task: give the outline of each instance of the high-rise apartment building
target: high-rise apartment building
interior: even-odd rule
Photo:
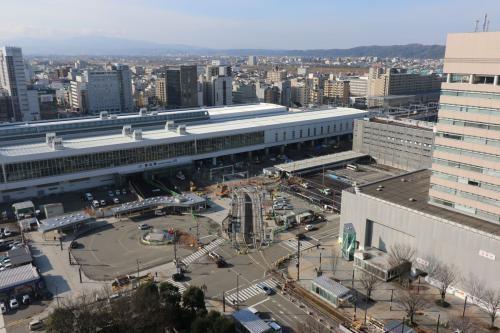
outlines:
[[[25,69],[21,48],[15,47],[2,47],[0,50],[0,88],[4,89],[10,97],[13,112],[14,120],[20,121],[22,120],[26,121],[35,120],[35,115],[30,115],[30,111],[28,99]]]
[[[206,66],[205,76],[203,78],[203,104],[209,106],[220,106],[233,104],[233,100],[232,91],[233,87],[232,80],[233,82],[231,66],[212,66]]]
[[[248,57],[247,64],[249,66],[256,66],[258,63],[258,58],[256,56],[252,56],[252,55]]]
[[[329,103],[334,103],[340,105],[347,105],[349,102],[349,98],[350,88],[349,81],[345,80],[340,81],[334,80],[329,80],[324,82],[324,86],[323,91],[324,102]]]
[[[368,96],[409,95],[428,93],[438,92],[441,84],[441,78],[438,76],[433,74],[429,75],[423,75],[415,73],[408,73],[406,69],[396,68],[386,68],[374,67],[369,69],[368,84]]]
[[[439,116],[433,154],[431,185],[429,192],[429,202],[433,204],[496,223],[500,223],[500,137],[499,133],[500,129],[500,49],[498,45],[500,38],[500,32],[485,32],[481,33],[449,34],[447,40],[444,67],[447,79],[442,85]]]
[[[287,75],[287,72],[284,70],[280,70],[280,69],[276,67],[277,68],[273,68],[273,70],[267,72],[267,76],[266,81],[269,83],[277,83],[282,81],[286,79]]]

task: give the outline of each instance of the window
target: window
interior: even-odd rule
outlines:
[[[451,74],[451,83],[468,83],[469,81],[470,75],[468,74]]]
[[[494,82],[494,76],[476,75],[475,75],[473,79],[473,84],[493,84]]]

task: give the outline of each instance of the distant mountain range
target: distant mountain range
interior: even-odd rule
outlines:
[[[245,56],[249,55],[266,56],[290,56],[313,57],[360,57],[365,56],[419,58],[444,58],[444,45],[428,45],[416,44],[381,46],[377,45],[369,46],[362,46],[346,49],[316,49],[304,50],[292,49],[288,50],[276,49],[212,49],[180,44],[163,44],[151,42],[110,37],[88,36],[64,39],[44,39],[26,38],[4,41],[0,41],[0,45],[13,45],[22,47],[24,55],[76,55],[117,56],[121,55],[138,56],[187,55],[210,55]]]

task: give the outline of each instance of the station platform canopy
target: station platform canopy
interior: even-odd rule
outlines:
[[[119,206],[112,209],[113,215],[119,215],[126,214],[153,209],[160,207],[185,208],[195,208],[200,206],[206,204],[206,200],[203,198],[193,193],[184,193],[177,196],[158,196],[144,199],[144,200],[125,203]]]
[[[76,225],[90,221],[93,218],[85,212],[78,212],[76,213],[72,213],[50,218],[43,220],[39,221],[38,230],[43,233],[49,232],[54,230],[67,229]]]
[[[290,174],[299,174],[321,170],[322,168],[346,165],[354,162],[361,158],[368,157],[369,155],[352,151],[345,151],[338,153],[332,154],[316,157],[305,159],[303,160],[280,164],[275,166],[275,168],[281,171]]]

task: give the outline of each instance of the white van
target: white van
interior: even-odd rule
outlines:
[[[36,331],[42,329],[44,326],[43,321],[42,321],[38,319],[34,319],[36,320],[32,320],[29,324],[29,327],[30,331]]]

